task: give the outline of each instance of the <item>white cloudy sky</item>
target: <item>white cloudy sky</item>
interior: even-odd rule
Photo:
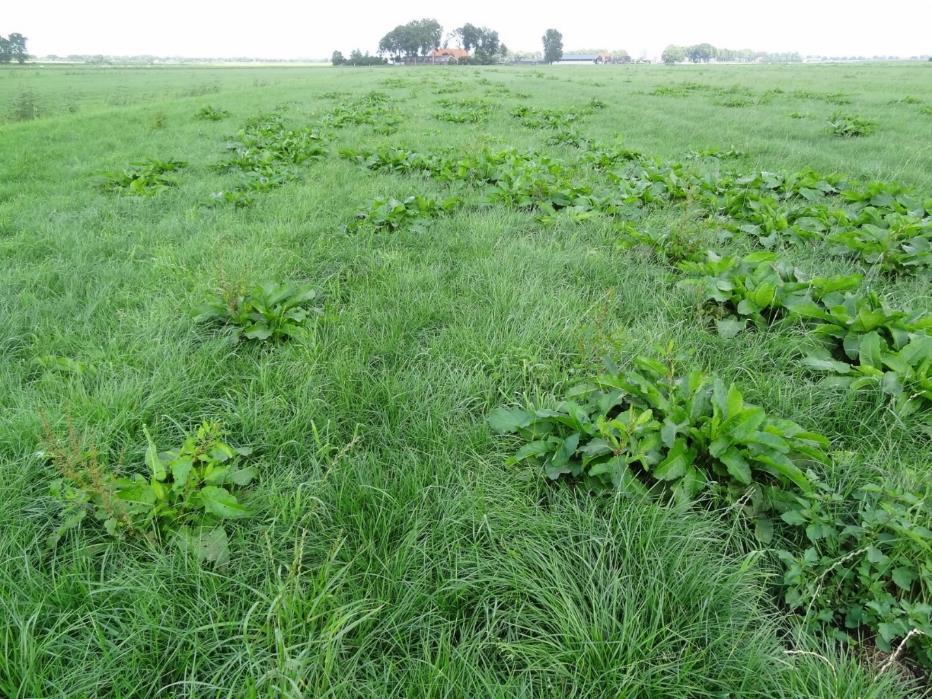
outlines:
[[[335,49],[375,50],[380,36],[397,24],[420,17],[434,17],[448,30],[467,21],[497,29],[505,43],[513,50],[539,50],[542,31],[552,26],[563,32],[565,49],[582,48],[626,49],[633,55],[657,55],[668,43],[687,44],[706,41],[722,47],[832,55],[912,55],[932,53],[932,0],[789,0],[762,2],[751,0],[540,0],[529,1],[487,0],[316,0],[156,0],[151,2],[127,0],[5,0],[0,15],[0,35],[17,31],[27,36],[32,54],[147,54],[198,57],[245,56],[275,58],[324,57]]]

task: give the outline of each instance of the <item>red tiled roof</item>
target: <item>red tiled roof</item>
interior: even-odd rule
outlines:
[[[435,58],[444,57],[460,58],[469,57],[469,52],[464,49],[437,48],[432,52],[431,56]]]

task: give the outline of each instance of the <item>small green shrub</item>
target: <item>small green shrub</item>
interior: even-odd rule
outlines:
[[[834,135],[847,138],[865,136],[873,133],[876,127],[876,123],[857,116],[838,113],[834,113],[829,121],[829,127]]]
[[[240,460],[252,452],[248,449],[231,447],[221,439],[222,431],[218,424],[205,422],[175,450],[160,453],[146,430],[148,447],[145,453],[145,471],[121,472],[102,462],[95,451],[82,450],[73,438],[69,448],[53,445],[49,454],[60,475],[51,485],[51,494],[61,505],[60,522],[48,542],[56,546],[64,534],[90,518],[102,524],[105,531],[112,536],[140,536],[155,544],[169,538],[202,559],[220,565],[230,557],[223,521],[248,517],[253,513],[229,490],[248,485],[258,476],[255,468],[241,465]]]
[[[20,92],[11,100],[9,112],[9,120],[17,122],[30,121],[38,118],[41,112],[36,94],[29,90],[25,90]]]
[[[130,167],[118,172],[106,173],[100,187],[104,192],[122,192],[138,196],[152,196],[166,189],[177,185],[177,181],[168,174],[179,171],[187,166],[187,162],[176,160],[164,160],[148,159],[148,160],[132,163]]]
[[[319,292],[311,286],[266,282],[247,291],[227,290],[218,295],[217,299],[199,308],[195,317],[196,321],[222,324],[231,328],[236,339],[260,341],[279,341],[299,335],[311,317],[322,312],[316,304],[320,299]]]

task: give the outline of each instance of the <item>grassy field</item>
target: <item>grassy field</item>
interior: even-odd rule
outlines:
[[[811,340],[801,323],[778,324],[720,336],[661,249],[627,244],[621,217],[642,233],[688,232],[681,244],[741,255],[760,248],[754,235],[723,235],[727,221],[697,212],[690,201],[639,207],[636,215],[568,215],[493,199],[484,183],[365,169],[339,152],[392,146],[459,157],[510,148],[543,152],[586,186],[603,180],[582,156],[610,144],[712,170],[837,173],[850,182],[899,182],[929,208],[932,186],[932,64],[353,69],[307,68],[104,68],[28,66],[0,68],[0,691],[8,697],[98,696],[721,697],[896,697],[928,692],[912,646],[892,666],[867,633],[860,643],[822,632],[782,600],[781,538],[760,544],[740,507],[675,506],[660,496],[590,492],[571,481],[546,479],[540,466],[508,463],[522,442],[491,430],[487,418],[499,406],[555,406],[570,387],[596,374],[606,357],[623,368],[671,343],[682,371],[697,368],[740,386],[746,400],[828,437],[832,458],[813,468],[830,489],[848,494],[867,482],[924,496],[932,459],[929,403],[900,412],[880,390],[848,391],[802,365],[798,350]],[[229,444],[251,448],[257,479],[237,492],[253,516],[227,523],[229,562],[203,563],[163,535],[111,537],[91,516],[50,547],[62,506],[49,492],[66,451],[81,468],[88,449],[127,472],[144,470],[147,429],[160,448],[171,448],[204,420],[222,422]],[[307,282],[322,294],[318,311],[298,336],[282,342],[243,342],[193,316],[218,291],[266,282]],[[284,169],[296,176],[239,207],[217,201],[214,193],[234,191],[239,175],[216,169],[247,119],[276,111],[287,128],[311,127],[320,135],[321,155]],[[928,267],[889,273],[859,257],[833,255],[827,241],[779,239],[772,247],[808,275],[858,274],[890,307],[922,313],[932,310]],[[462,199],[455,211],[388,232],[349,225],[376,197],[451,196]],[[103,176],[147,158],[188,162],[153,197],[101,190]],[[562,129],[541,128],[511,115],[520,106],[581,114]],[[871,135],[841,139],[827,125],[837,111],[874,122]],[[928,604],[932,560],[925,557],[911,599]],[[216,122],[194,118],[205,104],[230,113]],[[474,114],[475,123],[452,123],[434,115]],[[372,124],[342,118],[371,110]]]

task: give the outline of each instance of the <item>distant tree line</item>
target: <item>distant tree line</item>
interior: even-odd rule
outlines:
[[[715,47],[708,43],[702,43],[689,46],[681,46],[671,45],[666,47],[661,56],[664,63],[669,64],[681,63],[687,61],[694,63],[708,63],[713,60],[724,62],[754,62],[789,63],[802,61],[800,54],[794,52],[780,53],[757,52],[750,49],[743,49],[737,50]]]
[[[19,33],[12,33],[6,37],[0,35],[0,63],[5,64],[14,61],[22,65],[29,57],[26,48],[27,38]]]
[[[386,60],[378,55],[371,55],[367,52],[364,54],[357,49],[351,52],[348,59],[338,50],[332,53],[331,61],[334,66],[343,65],[359,66],[380,65],[384,64]]]

